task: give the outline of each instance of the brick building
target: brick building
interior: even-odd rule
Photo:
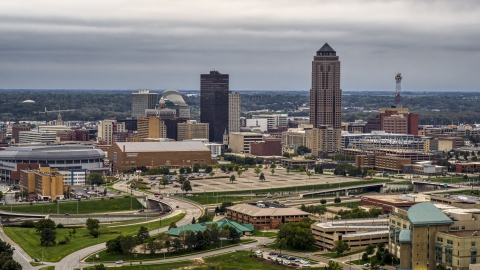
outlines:
[[[247,204],[238,204],[227,208],[227,216],[228,218],[241,223],[249,223],[253,225],[255,229],[261,230],[278,229],[282,223],[298,222],[309,215],[309,213],[300,210],[296,208],[290,208],[279,205],[266,202],[259,202],[255,205]]]
[[[282,154],[282,148],[281,139],[279,138],[265,138],[264,141],[250,143],[250,154],[258,156],[281,156]]]
[[[171,142],[160,141],[158,142],[130,142],[114,143],[108,150],[108,156],[113,166],[114,171],[120,171],[129,170],[133,168],[143,166],[155,168],[160,167],[165,167],[174,169],[179,167],[192,166],[196,163],[210,165],[215,164],[217,161],[211,158],[211,151],[203,143],[198,141],[178,142],[175,141]]]

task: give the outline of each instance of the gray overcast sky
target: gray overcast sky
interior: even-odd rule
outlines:
[[[0,0],[0,88],[77,89],[199,89],[201,74],[213,69],[230,74],[230,90],[309,90],[311,82],[311,62],[316,51],[327,41],[336,51],[342,63],[341,86],[343,90],[395,90],[394,74],[399,70],[403,76],[402,89],[406,91],[440,90],[445,91],[480,90],[480,0],[416,0],[406,1],[368,0],[360,1],[338,0],[273,0],[269,1],[249,0],[188,0],[143,0],[68,0]]]

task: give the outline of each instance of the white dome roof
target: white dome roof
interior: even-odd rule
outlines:
[[[167,90],[162,94],[162,98],[167,99],[171,101],[176,105],[186,105],[186,104],[181,94],[176,90]]]

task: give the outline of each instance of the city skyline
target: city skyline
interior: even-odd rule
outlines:
[[[170,1],[111,1],[74,3],[49,0],[44,1],[3,1],[0,5],[0,33],[2,37],[0,44],[0,89],[167,89],[198,90],[198,74],[215,69],[231,74],[230,90],[308,90],[310,86],[310,66],[311,52],[317,50],[326,42],[342,53],[342,74],[341,83],[343,91],[367,90],[378,91],[395,91],[394,75],[401,71],[403,78],[402,91],[479,91],[480,77],[476,74],[480,67],[479,29],[480,19],[480,3],[473,1],[452,2],[448,1],[340,1],[330,2],[281,0],[274,3],[266,1]]]

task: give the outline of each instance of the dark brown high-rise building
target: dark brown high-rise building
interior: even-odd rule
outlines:
[[[337,129],[341,128],[341,109],[342,91],[340,88],[340,63],[339,58],[334,50],[326,42],[316,53],[312,62],[312,86],[310,90],[310,124],[317,128],[323,125],[332,125],[333,128]]]
[[[201,123],[209,123],[209,141],[222,143],[225,130],[228,130],[228,118],[229,108],[228,104],[229,100],[229,74],[222,74],[217,71],[210,71],[210,74],[201,74],[200,97],[200,119]]]

